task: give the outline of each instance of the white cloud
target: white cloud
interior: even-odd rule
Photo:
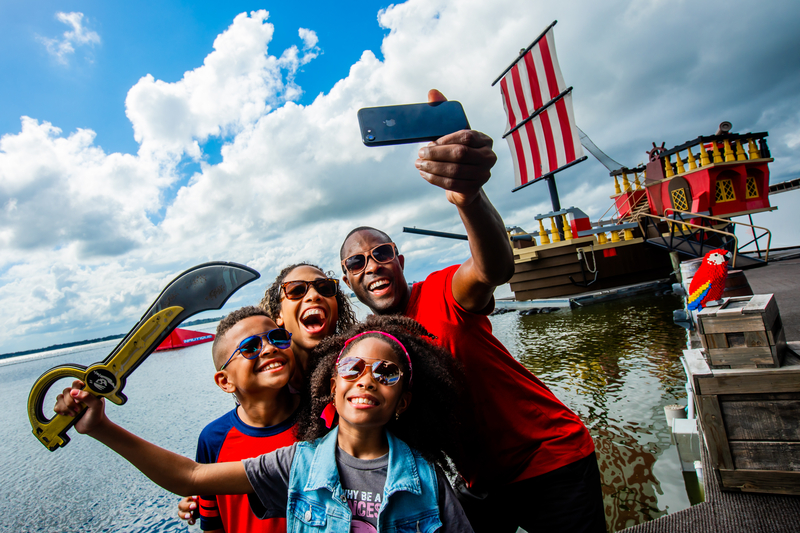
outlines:
[[[74,12],[67,13],[61,12],[56,12],[56,19],[72,28],[64,32],[60,38],[49,38],[38,36],[38,38],[45,46],[48,52],[60,63],[67,64],[68,56],[75,52],[75,46],[93,46],[101,42],[100,36],[97,32],[87,29],[83,24],[84,13]]]
[[[0,246],[9,251],[0,260],[0,320],[8,326],[0,334],[0,351],[31,346],[30,333],[52,331],[56,340],[91,337],[84,329],[102,319],[106,331],[124,331],[137,319],[159,288],[184,268],[211,259],[246,263],[261,271],[265,280],[244,288],[239,301],[253,301],[283,264],[305,259],[337,271],[339,241],[354,225],[371,224],[388,230],[411,260],[406,265],[409,279],[420,279],[431,269],[467,256],[466,244],[402,235],[402,225],[463,233],[459,216],[440,191],[422,180],[412,165],[419,146],[365,148],[360,141],[355,112],[361,107],[421,101],[433,86],[463,103],[472,126],[493,136],[499,160],[485,189],[508,223],[532,229],[534,215],[549,210],[547,187],[535,185],[512,195],[513,175],[508,148],[501,137],[506,122],[498,88],[489,84],[546,25],[557,18],[556,37],[562,70],[573,91],[577,121],[609,155],[627,165],[638,164],[652,141],[676,144],[714,130],[721,120],[730,120],[737,131],[772,131],[773,181],[798,166],[791,147],[795,145],[800,72],[799,58],[780,53],[800,46],[795,28],[800,14],[787,3],[742,19],[719,0],[708,5],[651,3],[645,8],[622,0],[553,2],[410,0],[380,12],[379,23],[390,32],[382,44],[383,62],[367,50],[336,85],[305,107],[294,102],[302,89],[294,83],[294,73],[320,53],[315,32],[299,29],[300,46],[269,54],[273,30],[264,10],[239,15],[218,38],[203,64],[172,83],[145,76],[129,92],[125,107],[140,148],[136,155],[108,154],[94,144],[94,133],[84,129],[66,135],[50,124],[25,117],[21,133],[0,138]],[[591,161],[558,176],[562,205],[576,205],[596,217],[609,206],[613,183],[600,165]],[[166,203],[167,191],[180,179],[177,163],[187,156],[200,161],[200,170]],[[211,136],[224,140],[221,163],[204,163],[200,147]]]
[[[298,32],[300,37],[303,41],[303,50],[309,50],[317,46],[318,40],[316,33],[312,30],[304,28],[300,28]]]

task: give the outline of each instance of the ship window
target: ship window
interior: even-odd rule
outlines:
[[[733,184],[731,179],[723,179],[721,180],[717,180],[716,185],[715,198],[715,202],[719,203],[724,202],[732,201],[736,200]]]
[[[757,186],[755,177],[751,176],[747,176],[746,183],[746,198],[749,199],[754,198],[758,198],[759,194]]]
[[[672,206],[674,209],[682,211],[689,211],[688,202],[686,196],[685,189],[681,188],[680,189],[676,189],[671,192]]]

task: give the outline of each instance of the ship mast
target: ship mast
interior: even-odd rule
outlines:
[[[508,127],[503,137],[508,141],[514,163],[516,185],[511,192],[515,192],[535,182],[547,181],[553,208],[556,212],[561,210],[555,178],[555,174],[586,160],[581,144],[579,131],[575,124],[571,98],[572,87],[566,87],[556,56],[553,29],[558,21],[554,21],[526,48],[520,51],[519,57],[500,74],[491,86],[499,82],[508,119]]]

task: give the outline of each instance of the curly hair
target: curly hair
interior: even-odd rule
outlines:
[[[313,264],[305,262],[298,263],[289,265],[282,269],[274,281],[267,289],[259,305],[263,309],[275,320],[280,314],[281,300],[280,296],[281,290],[281,285],[289,274],[295,269],[302,266],[307,266],[318,270],[323,273],[326,273],[321,268]],[[344,294],[339,286],[335,297],[338,308],[338,317],[335,332],[338,333],[345,331],[358,321],[348,298]],[[324,274],[330,276],[333,274]]]
[[[222,365],[227,356],[220,352],[222,340],[227,332],[240,321],[253,316],[264,316],[271,319],[272,318],[265,310],[260,307],[252,306],[245,306],[228,314],[218,323],[215,338],[212,345],[212,355],[217,371]]]
[[[404,375],[411,378],[413,395],[409,408],[397,419],[391,419],[386,428],[410,446],[418,450],[426,460],[441,467],[447,473],[453,474],[453,465],[457,468],[462,464],[464,452],[460,435],[465,403],[460,384],[464,382],[462,370],[456,360],[446,351],[428,342],[425,338],[435,338],[417,322],[407,317],[395,315],[369,315],[365,322],[356,324],[344,334],[325,338],[316,348],[316,364],[308,384],[310,400],[305,406],[297,421],[296,434],[299,440],[312,441],[325,435],[329,430],[320,418],[325,407],[333,401],[330,383],[336,372],[336,361],[347,340],[361,333],[372,331],[388,333],[400,340],[407,350],[413,367],[413,376],[410,375],[405,355],[393,341],[388,343],[398,355]],[[372,337],[367,335],[349,344],[348,350],[362,339]],[[407,391],[408,384],[404,378],[402,385]]]

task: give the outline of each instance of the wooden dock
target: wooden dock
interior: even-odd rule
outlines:
[[[748,270],[745,273],[750,286],[755,294],[774,294],[783,320],[785,336],[787,341],[800,341],[800,257],[775,261],[771,260],[767,266]]]
[[[625,533],[676,533],[680,532],[707,533],[761,533],[794,532],[800,531],[800,498],[795,496],[749,493],[722,492],[716,477],[710,471],[704,474],[704,486],[706,501],[683,510],[640,525],[625,529]],[[701,445],[704,466],[711,463],[706,447]]]

